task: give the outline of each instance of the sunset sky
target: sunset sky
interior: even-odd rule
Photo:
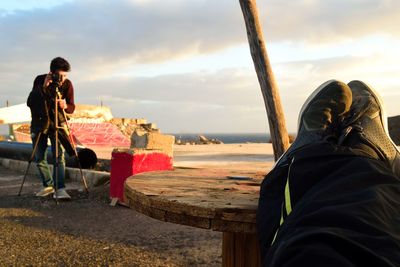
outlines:
[[[0,106],[4,106],[7,100],[12,104],[20,104],[25,102],[36,75],[48,72],[50,60],[57,56],[65,57],[73,66],[69,76],[75,87],[75,101],[79,104],[103,104],[110,107],[115,117],[144,118],[157,124],[164,133],[255,133],[269,132],[264,104],[248,47],[245,25],[238,0],[79,0],[57,1],[41,0],[11,1],[1,0],[0,5]],[[353,79],[365,80],[383,96],[389,116],[400,115],[400,52],[400,0],[303,0],[293,1],[271,0],[258,0],[258,6],[268,51],[278,84],[289,132],[295,132],[298,113],[304,100],[320,83],[333,78],[348,82]]]

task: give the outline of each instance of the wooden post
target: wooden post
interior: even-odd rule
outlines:
[[[257,267],[261,266],[259,247],[258,242],[257,236],[255,234],[241,233],[235,233],[223,232],[222,257],[222,267]]]
[[[258,78],[265,103],[274,153],[275,161],[286,151],[289,146],[289,140],[286,128],[284,115],[279,95],[278,88],[267,53],[263,37],[261,25],[259,21],[257,8],[256,4],[256,0],[239,0],[245,21],[248,39],[251,53]]]

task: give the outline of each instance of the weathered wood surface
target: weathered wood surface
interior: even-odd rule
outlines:
[[[274,151],[275,161],[286,151],[289,146],[289,139],[285,123],[285,118],[280,99],[278,87],[269,59],[265,45],[262,29],[259,19],[258,12],[255,0],[239,0],[245,22],[250,50],[263,96],[268,118],[270,132]]]
[[[129,177],[125,184],[125,197],[129,206],[146,215],[164,221],[218,231],[227,232],[256,233],[256,213],[258,202],[260,184],[265,174],[260,172],[242,172],[217,169],[178,169],[172,171],[154,172],[141,174]],[[253,178],[250,180],[238,180],[226,178],[228,176],[247,176]]]

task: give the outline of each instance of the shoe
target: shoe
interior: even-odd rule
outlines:
[[[336,80],[329,80],[321,85],[311,94],[303,105],[299,114],[298,123],[298,133],[296,139],[284,154],[279,158],[270,172],[268,173],[261,186],[259,206],[268,206],[278,205],[282,196],[279,194],[283,193],[282,204],[280,214],[280,223],[273,230],[268,233],[267,244],[273,244],[280,228],[286,217],[291,213],[292,209],[291,193],[289,187],[290,167],[297,153],[310,145],[325,142],[332,142],[336,144],[340,134],[342,133],[342,123],[350,110],[352,102],[352,93],[348,85]]]
[[[345,117],[344,115],[349,112],[352,102],[352,93],[350,89],[346,84],[336,80],[329,80],[321,85],[311,94],[303,105],[300,112],[298,120],[298,133],[296,139],[289,148],[277,161],[275,167],[287,161],[295,151],[307,145],[326,140],[331,137],[335,137],[340,128],[341,122]]]
[[[63,199],[67,200],[71,199],[71,197],[66,191],[64,188],[60,188],[62,189],[59,189],[55,192],[54,193],[53,198],[58,199]]]
[[[54,193],[54,188],[51,186],[47,186],[49,187],[44,187],[38,192],[36,194],[37,197],[45,197],[53,193]]]
[[[387,120],[382,99],[379,95],[372,87],[361,81],[355,80],[348,83],[353,95],[353,104],[346,123],[350,126],[348,141],[344,144],[349,144],[350,147],[360,148],[366,151],[371,157],[385,161],[393,172],[398,176],[400,176],[400,152],[390,137],[387,124]]]

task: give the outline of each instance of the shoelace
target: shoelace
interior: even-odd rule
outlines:
[[[369,107],[369,101],[361,101],[364,100],[360,97],[354,99],[350,110],[343,118],[342,127],[345,128],[348,126],[354,125],[367,111]]]

